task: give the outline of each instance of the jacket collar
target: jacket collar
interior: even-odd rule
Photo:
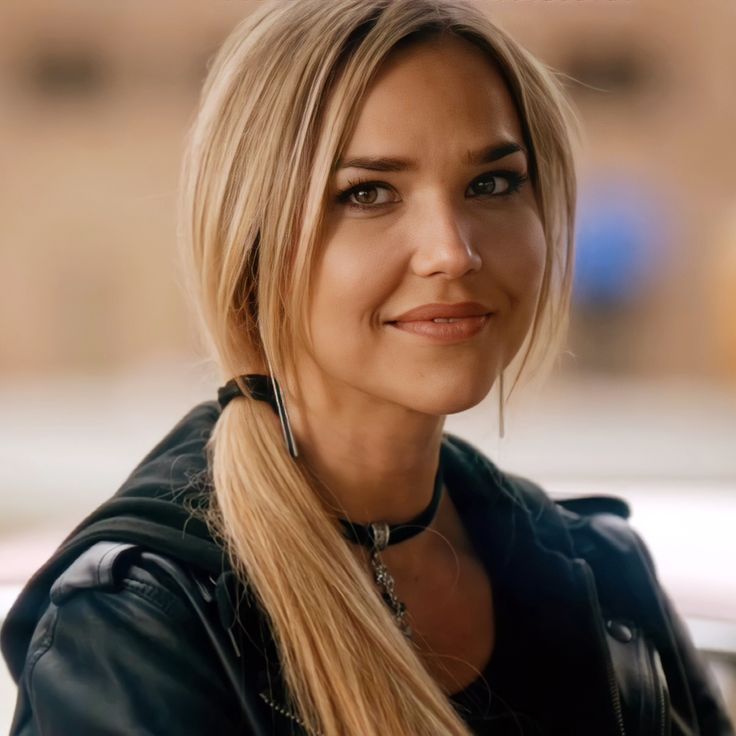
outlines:
[[[456,437],[446,436],[442,456],[449,492],[481,558],[490,572],[495,598],[508,615],[497,622],[497,640],[508,636],[516,648],[518,663],[507,671],[509,693],[518,692],[521,699],[530,688],[539,696],[537,705],[550,733],[594,733],[600,736],[617,735],[616,715],[611,697],[603,623],[591,571],[585,562],[576,556],[570,533],[558,508],[541,489],[528,480],[504,473],[479,451]]]

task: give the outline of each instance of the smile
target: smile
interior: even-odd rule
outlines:
[[[412,320],[387,322],[388,325],[401,331],[442,343],[452,343],[467,340],[477,335],[489,320],[490,314],[476,315],[478,316],[444,318],[440,317],[429,320]]]

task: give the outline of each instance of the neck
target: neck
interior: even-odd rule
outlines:
[[[424,510],[431,500],[438,464],[444,417],[427,416],[386,401],[380,401],[351,387],[340,387],[338,391],[321,383],[300,381],[301,394],[299,398],[287,394],[286,401],[300,454],[324,487],[325,499],[342,517],[360,525],[381,520],[393,524],[409,520]]]

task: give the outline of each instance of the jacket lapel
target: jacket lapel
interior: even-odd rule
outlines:
[[[589,733],[604,736],[621,734],[614,700],[602,619],[590,569],[584,561],[575,558],[569,534],[551,501],[538,489],[527,482],[502,473],[482,455],[454,437],[447,437],[443,447],[442,460],[449,491],[480,556],[490,572],[498,605],[506,612],[507,634],[513,641],[516,655],[508,673],[508,693],[518,693],[521,702],[529,692],[535,693],[536,708],[550,733]],[[500,644],[505,630],[497,625],[497,638]]]

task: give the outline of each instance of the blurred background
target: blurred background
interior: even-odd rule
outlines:
[[[583,124],[575,301],[568,347],[549,379],[522,387],[508,404],[505,439],[499,439],[493,400],[448,421],[448,428],[470,438],[504,468],[534,477],[554,495],[605,493],[625,497],[633,507],[633,523],[651,546],[660,575],[717,676],[732,711],[736,713],[736,233],[736,87],[735,2],[725,0],[477,0],[495,20],[561,74]],[[254,2],[227,0],[90,1],[5,0],[0,7],[0,421],[0,619],[26,578],[46,559],[73,524],[116,490],[136,462],[194,402],[214,397],[218,379],[202,357],[182,289],[176,258],[175,192],[183,143],[210,55]],[[0,668],[0,731],[9,725],[15,690],[4,668]]]

